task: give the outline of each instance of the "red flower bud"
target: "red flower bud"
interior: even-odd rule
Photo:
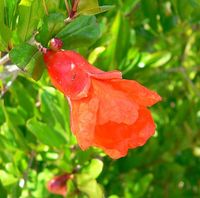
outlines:
[[[150,112],[146,107],[151,106],[161,100],[161,98],[157,93],[146,88],[135,81],[122,79],[120,71],[105,72],[96,68],[90,64],[81,56],[79,54],[72,51],[66,51],[62,50],[57,52],[49,51],[44,55],[44,60],[47,66],[48,72],[53,85],[62,92],[63,92],[68,99],[71,109],[71,130],[75,135],[81,148],[84,150],[91,146],[96,146],[101,148],[111,157],[115,159],[125,156],[129,148],[133,148],[144,145],[147,140],[155,133],[155,125]]]
[[[60,39],[56,38],[54,38],[50,40],[49,46],[51,50],[56,51],[60,50],[62,48],[63,44],[63,43]]]
[[[61,195],[66,196],[67,190],[67,182],[68,180],[73,178],[73,175],[71,174],[65,173],[65,174],[58,176],[55,177],[50,180],[47,185],[47,189],[50,190],[48,191],[54,194],[58,194]]]

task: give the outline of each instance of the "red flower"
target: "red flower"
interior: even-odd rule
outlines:
[[[50,192],[54,194],[58,194],[61,195],[66,196],[67,190],[67,182],[68,180],[73,178],[73,175],[66,173],[65,174],[58,176],[55,177],[48,182],[47,187],[47,188],[49,191]]]
[[[144,145],[147,140],[155,133],[155,125],[150,112],[147,108],[147,106],[151,106],[161,100],[161,98],[156,92],[149,90],[135,81],[122,79],[120,71],[105,72],[92,66],[81,56],[79,54],[72,51],[66,51],[62,50],[54,51],[49,50],[44,56],[44,59],[53,85],[62,92],[68,99],[71,109],[71,130],[75,135],[81,148],[84,150],[91,146],[96,146],[101,148],[111,157],[115,159],[125,156],[129,148],[133,148]]]

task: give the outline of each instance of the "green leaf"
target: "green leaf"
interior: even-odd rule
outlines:
[[[93,15],[108,11],[114,8],[116,6],[109,5],[105,5],[107,6],[101,6],[89,8],[84,9],[79,11],[79,9],[77,13],[79,15]]]
[[[100,46],[96,48],[89,54],[89,55],[88,59],[89,63],[94,64],[100,54],[105,51],[105,47],[101,46]]]
[[[0,101],[1,108],[3,109],[4,114],[6,121],[6,123],[10,132],[12,132],[12,137],[13,135],[14,139],[17,143],[18,144],[25,150],[27,149],[27,145],[24,137],[21,130],[20,131],[17,125],[22,123],[17,123],[15,122],[16,116],[19,116],[19,114],[18,114],[14,116],[12,115],[16,113],[15,110],[9,111],[10,108],[6,107],[4,103],[4,101]],[[21,119],[20,117],[18,121],[23,123],[22,118]]]
[[[89,198],[104,198],[104,194],[102,189],[100,185],[98,184],[96,180],[90,178],[90,176],[86,174],[82,173],[83,174],[76,174],[76,176],[77,186],[80,191],[83,192],[87,194]]]
[[[139,62],[142,56],[142,54],[137,51],[139,50],[131,48],[130,48],[126,57],[121,63],[119,66],[119,70],[123,72],[123,75],[128,74],[126,73],[132,72],[132,71]]]
[[[6,107],[6,110],[9,115],[10,120],[12,120],[12,124],[17,125],[24,125],[25,123],[25,121],[23,117],[21,111],[20,113],[20,108],[21,107],[15,108]],[[23,110],[22,107],[21,109]]]
[[[126,15],[130,13],[131,13],[131,12],[134,8],[140,1],[141,0],[125,0],[127,1],[123,2],[123,7],[122,8],[124,12]]]
[[[15,28],[18,14],[17,11],[19,1],[17,0],[4,0],[4,20],[7,27],[9,27],[10,30],[14,30]]]
[[[153,179],[153,175],[152,174],[148,174],[146,175],[139,179],[139,180],[133,187],[133,195],[134,197],[138,197],[138,198],[143,196],[145,193],[148,187]]]
[[[0,179],[0,188],[1,198],[7,198],[7,192],[3,185],[2,184]]]
[[[31,118],[27,123],[27,126],[30,131],[37,137],[39,141],[47,145],[59,148],[63,145],[66,144],[66,140],[65,139],[60,133],[55,130],[53,129],[55,128],[50,127],[45,123],[43,123],[39,121],[35,118]]]
[[[83,169],[83,173],[86,173],[89,177],[90,175],[91,179],[95,179],[99,176],[102,171],[103,167],[103,162],[101,160],[97,159],[92,159],[91,163],[86,167]]]
[[[53,12],[57,12],[58,13],[60,3],[63,1],[60,0],[45,0],[48,12],[51,14]]]
[[[61,110],[61,104],[58,98],[60,94],[59,92],[58,92],[54,89],[50,87],[46,87],[44,90],[40,90],[39,95],[39,96],[41,103],[41,108],[40,108],[42,115],[43,119],[49,126],[53,126],[58,127],[59,131],[64,130],[64,131],[69,130],[69,119],[65,120],[66,116],[64,115],[68,114],[69,110],[68,105],[67,108],[63,106]],[[67,100],[66,102],[64,98],[64,102],[67,103]],[[66,129],[66,125],[68,128],[68,129]],[[68,121],[68,124],[65,123],[67,123]]]
[[[43,60],[43,56],[41,52],[40,53],[36,47],[26,43],[22,43],[22,44],[14,48],[10,51],[9,55],[13,63],[17,64],[16,65],[24,70],[36,80],[38,80],[41,76],[45,67],[44,61]]]
[[[148,18],[150,25],[156,32],[157,29],[157,8],[158,6],[157,1],[153,0],[141,0],[141,3],[144,15],[145,16]]]
[[[5,8],[4,1],[2,0],[0,2],[0,26],[1,24],[0,33],[0,50],[2,51],[6,51],[8,47],[10,38],[11,38],[11,32],[9,28],[5,25],[4,20],[5,15],[4,10]]]
[[[41,52],[37,51],[31,58],[29,63],[24,67],[26,68],[24,68],[27,73],[28,71],[29,76],[30,74],[34,80],[39,80],[42,75],[45,68],[45,64],[43,58],[43,54]]]
[[[160,51],[150,54],[145,54],[142,59],[141,62],[145,65],[151,65],[153,67],[157,67],[162,66],[168,62],[171,58],[172,56],[170,52]]]
[[[37,52],[38,51],[36,47],[26,43],[22,43],[22,44],[14,48],[10,51],[9,55],[13,63],[14,63],[19,67],[23,69],[27,66],[31,59]]]
[[[38,23],[40,19],[44,12],[43,10],[42,1],[38,0],[30,1],[25,0],[27,1],[21,1],[21,3],[19,5],[19,20],[17,26],[17,32],[19,36],[22,41],[27,41],[32,35],[33,37],[34,32],[37,28]]]
[[[90,45],[95,42],[95,40],[99,37],[100,33],[99,27],[96,22],[96,18],[93,16],[81,16],[77,18],[69,24],[64,27],[56,36],[57,37],[61,39],[64,43],[63,48],[66,49],[73,49],[78,48],[91,46]]]
[[[1,182],[2,182],[4,186],[8,186],[17,182],[17,178],[3,170],[0,170],[0,174]]]
[[[108,47],[102,55],[102,57],[104,60],[104,64],[111,67],[108,69],[111,70],[117,69],[117,68],[124,57],[127,53],[130,41],[130,29],[129,25],[124,17],[120,11],[118,11],[117,15],[116,15],[111,28],[109,38],[110,38]]]
[[[65,17],[63,14],[59,13],[52,13],[47,16],[44,17],[42,25],[40,28],[39,32],[36,36],[36,40],[42,44],[43,46],[47,47],[48,45],[49,40],[55,36],[65,25],[64,21]]]
[[[81,12],[85,10],[88,10],[99,7],[99,5],[98,0],[81,0],[78,5],[78,12]]]
[[[10,89],[10,91],[15,99],[18,105],[18,107],[17,108],[13,108],[13,110],[16,109],[18,109],[18,113],[21,112],[21,117],[23,117],[23,119],[34,116],[33,115],[35,106],[35,102],[24,83],[23,83],[18,80],[19,81],[15,81]],[[15,118],[18,119],[20,118]]]

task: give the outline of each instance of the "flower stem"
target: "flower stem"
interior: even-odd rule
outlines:
[[[80,0],[75,0],[73,6],[72,10],[74,11],[72,12],[76,12],[77,10],[78,5]]]

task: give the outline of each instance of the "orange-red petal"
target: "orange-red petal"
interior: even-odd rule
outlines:
[[[114,88],[122,91],[127,94],[127,96],[131,97],[137,104],[144,106],[151,106],[156,103],[160,101],[161,99],[161,97],[154,91],[148,89],[137,82],[132,80],[127,80],[123,79],[123,80],[114,79],[110,81],[110,83]]]
[[[71,129],[77,138],[79,145],[83,150],[87,149],[88,147],[92,145],[96,123],[97,112],[98,110],[99,105],[99,101],[98,98],[93,97],[91,97],[80,100],[72,100],[70,101],[71,111]]]
[[[120,123],[131,124],[135,122],[138,117],[138,106],[136,103],[126,96],[126,94],[120,91],[113,89],[113,88],[110,84],[105,81],[101,81],[92,79],[92,86],[94,91],[93,92],[94,96],[98,98],[100,102],[99,104],[98,119],[98,123],[100,124],[104,124],[110,121],[117,122],[115,123]]]
[[[119,124],[112,122],[107,122],[109,123],[103,125],[99,125],[97,124],[95,132],[94,143],[93,145],[102,148],[111,158],[116,159],[117,159],[126,155],[129,148],[134,148],[140,146],[141,146],[154,134],[155,130],[155,125],[151,115],[150,111],[145,108],[141,108],[140,110],[139,108],[139,115],[137,120],[134,124],[130,125],[124,124]]]

